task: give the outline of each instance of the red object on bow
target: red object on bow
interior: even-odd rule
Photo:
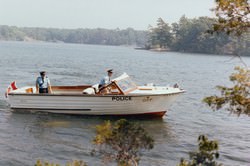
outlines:
[[[16,81],[14,81],[9,85],[11,86],[8,86],[7,90],[6,88],[5,97],[7,98],[9,93],[12,91],[10,90],[14,90],[18,89],[16,85]]]
[[[16,86],[16,81],[14,81],[11,83],[11,87],[13,91],[14,90],[18,89]]]

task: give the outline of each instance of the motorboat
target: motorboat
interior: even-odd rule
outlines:
[[[125,73],[120,76],[112,80],[110,84],[99,89],[97,85],[56,86],[52,86],[53,93],[43,94],[38,93],[35,86],[27,86],[19,88],[9,87],[6,95],[10,108],[16,111],[22,110],[23,111],[32,111],[66,114],[96,115],[123,115],[142,115],[162,117],[170,106],[180,94],[184,93],[186,91],[176,86],[156,86],[152,84],[137,86],[131,79],[128,74]]]

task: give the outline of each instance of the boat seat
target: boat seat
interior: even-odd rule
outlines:
[[[99,84],[95,84],[91,86],[93,87],[91,88],[94,88],[96,94],[97,93],[99,92]]]
[[[91,88],[84,89],[82,93],[85,94],[94,95],[95,93],[95,89],[93,87],[89,87]]]
[[[24,91],[27,93],[33,93],[33,88],[28,88]]]

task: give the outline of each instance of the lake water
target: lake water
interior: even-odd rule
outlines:
[[[0,42],[0,94],[2,94],[0,98],[0,166],[32,166],[38,158],[63,164],[72,159],[81,159],[87,162],[89,166],[96,165],[102,165],[100,158],[89,155],[93,147],[91,141],[95,133],[94,126],[101,123],[109,118],[31,113],[21,113],[11,112],[4,97],[5,90],[11,81],[16,80],[19,87],[26,85],[34,85],[36,78],[41,70],[46,70],[53,85],[66,85],[93,84],[98,82],[105,74],[106,69],[113,68],[116,76],[126,71],[137,84],[153,83],[157,85],[172,85],[177,83],[187,91],[169,109],[167,115],[160,119],[137,119],[130,119],[143,125],[155,139],[155,148],[144,153],[139,165],[146,166],[175,166],[179,161],[181,157],[189,158],[188,152],[197,149],[197,139],[200,134],[207,134],[211,138],[219,141],[220,162],[230,166],[250,166],[250,118],[244,115],[239,117],[232,115],[225,111],[213,112],[201,102],[202,98],[216,93],[215,85],[230,85],[228,77],[236,65],[241,65],[239,59],[223,56],[179,53],[171,52],[154,52],[138,50],[128,47],[121,47],[65,44],[41,43],[9,42]],[[243,58],[246,64],[250,64],[250,58]]]

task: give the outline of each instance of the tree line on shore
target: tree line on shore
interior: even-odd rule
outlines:
[[[205,17],[201,17],[192,19],[182,16],[178,23],[174,23],[170,25],[161,18],[158,19],[156,27],[150,26],[149,29],[148,34],[147,48],[150,49],[169,50],[181,52],[207,53],[210,54],[231,54],[245,56],[250,55],[250,32],[243,34],[245,35],[238,36],[227,34],[226,32],[222,33],[213,33],[211,30],[218,21],[214,18]]]
[[[101,28],[93,29],[69,29],[47,28],[33,28],[10,26],[4,25],[0,25],[0,40],[15,41],[35,41],[58,42],[70,43],[87,44],[110,45],[144,45],[146,38],[146,31],[133,30],[133,28],[129,28],[122,30],[118,29],[105,29]]]
[[[182,16],[178,22],[170,25],[161,18],[158,19],[156,27],[150,26],[147,31],[135,30],[133,28],[129,28],[122,30],[118,29],[104,29],[100,28],[94,29],[67,29],[45,28],[33,28],[9,26],[4,25],[0,26],[0,40],[29,41],[63,42],[66,43],[92,44],[105,45],[113,45],[117,46],[121,45],[141,47],[145,49],[168,50],[182,52],[204,53],[213,54],[233,54],[245,56],[250,55],[250,32],[243,34],[245,35],[237,36],[229,35],[225,33],[215,34],[217,33],[212,34],[209,31],[217,21],[216,19],[207,17],[202,17],[190,19],[184,16]]]

